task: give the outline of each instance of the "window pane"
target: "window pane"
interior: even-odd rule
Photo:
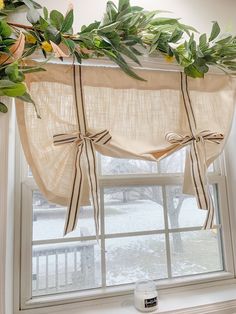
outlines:
[[[32,267],[32,292],[33,296],[69,291],[95,288],[101,286],[101,281],[100,248],[95,241],[86,241],[82,242],[75,242],[33,246]]]
[[[218,230],[214,229],[212,230],[204,230],[188,232],[184,232],[172,233],[170,238],[171,250],[172,274],[174,277],[177,276],[190,275],[218,271],[223,269],[222,256],[220,245],[220,238]]]
[[[120,238],[106,240],[107,274],[107,286],[131,283],[146,278],[154,280],[168,277],[167,276],[166,256],[165,243],[165,239],[164,235],[144,236]]]
[[[34,191],[33,194],[33,240],[42,240],[47,239],[62,238],[64,229],[66,210],[68,208],[57,205],[51,203],[46,200],[39,191]],[[76,230],[68,234],[66,237],[85,236],[95,235],[95,228],[94,221],[93,210],[92,206],[83,206],[80,210],[79,218]]]
[[[165,158],[160,161],[158,165],[158,171],[161,173],[183,173],[184,171],[185,165],[186,153],[189,148],[190,147],[185,147]],[[208,172],[213,172],[215,171],[213,162],[208,168]]]
[[[182,193],[182,186],[173,185],[169,186],[166,186],[166,200],[168,212],[168,218],[169,228],[173,229],[174,228],[192,227],[201,226],[204,224],[207,212],[206,210],[199,209],[197,205],[196,199],[194,196],[188,195]],[[217,211],[217,199],[216,188],[213,194],[213,186],[210,186],[211,190],[211,194],[215,205],[215,211]]]
[[[166,186],[166,198],[168,213],[168,218],[169,228],[176,228],[196,226],[202,226],[204,223],[206,215],[206,211],[198,209],[196,198],[190,195],[182,194],[182,186]]]
[[[123,233],[139,231],[151,230],[164,229],[162,189],[158,186],[127,187],[123,187],[105,189],[105,193],[104,197],[105,201],[105,227],[106,233]]]
[[[28,165],[27,167],[27,177],[33,177],[33,175],[30,167]]]
[[[108,157],[106,156],[100,155],[101,157],[101,174],[104,175],[119,175],[132,174],[157,173],[157,162],[155,162],[140,160],[125,159]]]
[[[186,151],[186,147],[185,147],[181,149],[167,157],[163,159],[159,162],[159,171],[162,173],[179,173],[184,172],[185,161]]]

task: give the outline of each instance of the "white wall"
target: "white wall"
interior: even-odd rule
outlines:
[[[236,7],[236,0],[166,0],[131,0],[131,4],[141,6],[148,10],[152,10],[156,9],[161,10],[167,10],[173,12],[172,16],[182,18],[183,22],[196,27],[201,33],[210,31],[211,25],[211,21],[217,20],[220,23],[222,30],[236,33],[236,21],[235,17]],[[72,3],[75,11],[75,23],[74,30],[78,31],[81,25],[89,23],[96,19],[100,20],[105,10],[107,0],[65,0],[61,1],[55,0],[38,0],[38,2],[50,9],[57,9],[63,12],[65,12],[69,4]],[[115,0],[116,4],[119,1]]]
[[[14,151],[15,143],[15,113],[12,101],[8,100],[7,102],[9,109],[8,115],[0,113],[0,154],[1,158],[0,167],[0,314],[11,314],[13,310],[13,247],[14,209],[14,170],[13,172],[15,161],[14,159],[15,155]]]

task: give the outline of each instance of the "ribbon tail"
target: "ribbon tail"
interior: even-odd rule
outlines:
[[[206,218],[202,229],[207,230],[205,229],[210,229],[214,228],[214,214],[215,210],[214,209],[214,205],[212,197],[210,193],[210,190],[208,190],[208,194],[209,200],[208,199],[209,204],[208,202],[209,205],[207,213],[207,217]]]
[[[186,194],[191,195],[195,195],[195,191],[193,185],[192,175],[191,170],[191,165],[190,156],[189,147],[187,147],[186,150],[185,166],[184,171],[183,189],[183,193]]]
[[[83,148],[84,144],[83,144],[79,146],[76,153],[74,171],[72,184],[71,191],[70,201],[68,206],[65,223],[64,230],[64,235],[65,235],[72,231],[76,228],[76,224],[78,219],[79,210],[83,199],[83,193],[85,180],[85,176],[83,172],[82,162],[82,158]]]
[[[91,141],[85,141],[85,151],[87,163],[87,167],[88,171],[87,172],[90,189],[94,211],[94,217],[95,225],[96,235],[97,241],[99,238],[99,220],[100,214],[99,193],[99,187],[97,174],[96,153],[93,142]]]
[[[205,155],[204,143],[201,141],[193,141],[191,145],[190,152],[190,160],[191,174],[192,180],[197,202],[199,208],[207,210],[207,216],[204,224],[202,229],[208,229],[213,228],[214,210],[214,206],[207,180],[207,168],[205,160],[206,160]]]

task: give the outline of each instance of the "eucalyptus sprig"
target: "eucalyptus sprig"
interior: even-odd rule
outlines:
[[[5,0],[3,9],[0,13],[2,17],[0,21],[0,96],[17,97],[29,102],[34,103],[27,91],[24,82],[26,73],[44,70],[41,66],[37,67],[29,67],[24,65],[24,59],[30,57],[36,50],[41,50],[46,59],[52,54],[61,59],[72,56],[77,62],[81,63],[83,59],[107,57],[117,64],[124,72],[135,79],[144,80],[137,74],[127,61],[131,60],[141,67],[140,57],[143,53],[153,55],[163,55],[167,61],[175,61],[182,67],[187,75],[193,77],[203,77],[208,71],[210,65],[216,66],[224,71],[232,73],[236,73],[236,37],[230,34],[221,34],[220,28],[217,22],[213,22],[211,33],[209,37],[205,34],[200,35],[199,40],[195,39],[197,30],[190,26],[184,24],[175,18],[163,17],[163,11],[147,11],[138,6],[132,6],[128,0],[119,0],[118,7],[112,1],[108,1],[103,19],[82,27],[78,33],[73,33],[73,28],[74,13],[71,7],[65,15],[55,9],[50,12],[45,7],[40,15],[39,5],[31,0]],[[5,22],[4,16],[11,7],[18,8],[23,4],[28,6],[27,18],[31,25],[29,26]],[[0,103],[0,111],[7,112],[6,106]]]

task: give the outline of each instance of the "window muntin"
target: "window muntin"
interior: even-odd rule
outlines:
[[[114,173],[111,171],[102,175],[102,169],[106,168],[103,163],[104,157],[99,158],[100,165],[101,205],[102,209],[101,222],[101,247],[96,243],[92,206],[82,207],[79,223],[77,230],[63,238],[63,230],[66,208],[48,203],[30,183],[34,179],[28,178],[27,182],[31,197],[31,204],[33,204],[32,219],[32,267],[30,276],[32,296],[52,295],[59,292],[77,291],[121,285],[134,282],[145,277],[155,280],[168,279],[184,276],[215,272],[224,270],[224,264],[221,243],[222,242],[218,214],[216,218],[216,228],[212,231],[203,231],[201,226],[205,218],[205,211],[197,210],[195,198],[181,194],[182,173],[177,168],[176,173],[165,171],[163,165],[161,172],[159,163],[140,161],[127,161],[145,169],[148,163],[155,165],[147,167],[153,171],[147,172]],[[212,188],[215,204],[218,205],[218,185],[217,178],[221,176],[211,166],[211,173],[215,176]],[[193,245],[200,242],[208,245],[198,255],[198,245]],[[176,159],[172,159],[170,163],[184,161],[182,155],[177,152]],[[202,260],[202,254],[208,255],[208,264]],[[179,212],[177,220],[172,218],[177,208]],[[192,251],[188,252],[188,244],[193,240]],[[112,164],[121,160],[111,160]],[[93,274],[92,278],[83,274]],[[181,260],[185,261],[181,268]],[[181,248],[178,241],[182,241]],[[193,253],[197,256],[193,260]]]

